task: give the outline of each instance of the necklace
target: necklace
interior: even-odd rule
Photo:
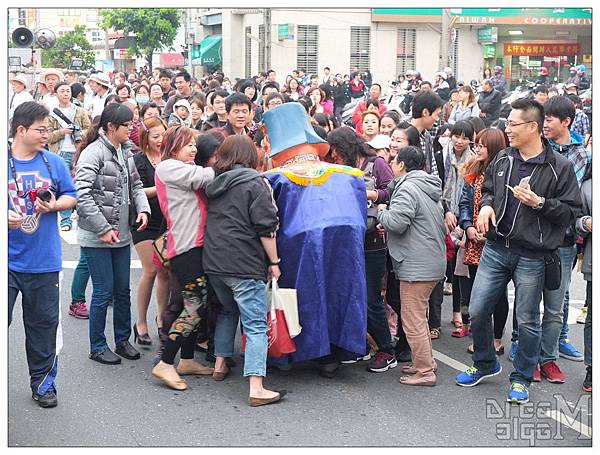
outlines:
[[[158,158],[159,159],[155,159],[148,151],[146,154],[150,162],[153,167],[156,167],[158,163],[160,160],[160,154]]]

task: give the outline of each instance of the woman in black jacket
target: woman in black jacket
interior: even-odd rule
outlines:
[[[217,161],[214,166],[216,178],[206,189],[209,202],[203,260],[205,270],[222,306],[218,316],[215,333],[215,380],[223,380],[229,372],[224,358],[232,356],[238,316],[240,317],[246,340],[244,375],[250,377],[249,405],[258,406],[279,401],[285,393],[263,388],[263,378],[266,374],[267,342],[267,279],[278,278],[280,274],[275,234],[278,228],[277,209],[273,201],[270,187],[255,169],[258,165],[258,156],[252,140],[246,136],[235,135],[227,137],[217,152]]]

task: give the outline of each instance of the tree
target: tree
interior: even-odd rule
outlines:
[[[152,67],[152,56],[155,50],[167,47],[171,49],[181,22],[181,14],[177,8],[151,8],[145,9],[117,8],[115,9],[103,9],[100,13],[102,17],[101,26],[105,31],[111,28],[127,35],[134,34],[136,38],[135,43],[127,50],[130,54],[146,58],[150,71]]]
[[[73,31],[66,32],[64,35],[57,37],[56,44],[53,48],[43,50],[42,55],[42,64],[45,67],[62,68],[70,68],[73,58],[81,58],[84,62],[84,68],[88,68],[94,65],[95,61],[95,54],[91,45],[88,41],[85,34],[86,26],[80,25],[75,27]]]

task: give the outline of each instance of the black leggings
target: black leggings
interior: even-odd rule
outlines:
[[[195,248],[171,259],[172,273],[179,283],[183,283],[178,299],[172,299],[167,310],[169,317],[163,321],[163,331],[167,334],[164,351],[161,360],[168,364],[173,364],[177,353],[181,348],[181,359],[193,359],[194,353],[194,348],[198,332],[198,327],[201,320],[205,316],[208,299],[207,282],[202,265],[202,248]]]
[[[469,309],[469,305],[471,293],[477,271],[477,266],[469,265],[469,272],[470,278],[464,277],[460,277],[461,292],[463,297],[461,308],[462,320],[463,324],[470,324]],[[501,339],[503,334],[508,316],[509,310],[508,300],[506,290],[500,297],[494,308],[493,318],[494,328],[494,339]]]

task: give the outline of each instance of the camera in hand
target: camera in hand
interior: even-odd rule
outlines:
[[[52,198],[52,194],[49,190],[45,189],[34,189],[29,191],[29,196],[31,201],[34,202],[38,198],[43,201],[45,202],[49,202]]]
[[[75,124],[70,124],[69,126],[72,130],[72,132],[71,137],[74,143],[78,143],[82,141],[81,129],[79,125]]]

